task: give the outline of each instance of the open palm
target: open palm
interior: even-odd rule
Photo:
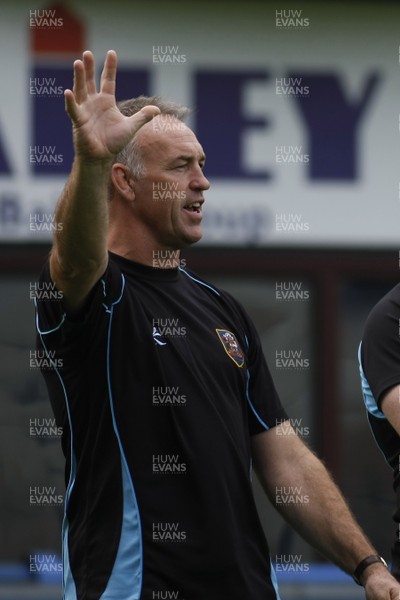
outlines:
[[[93,54],[89,51],[84,52],[81,60],[74,61],[74,82],[73,91],[65,89],[65,97],[66,109],[73,123],[75,154],[92,159],[108,159],[116,155],[142,126],[160,112],[156,106],[147,106],[137,113],[129,117],[122,115],[116,106],[115,89],[117,66],[117,54],[110,49],[106,56],[100,82],[100,89],[97,93],[95,79],[95,67]]]

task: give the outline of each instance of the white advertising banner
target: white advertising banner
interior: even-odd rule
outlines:
[[[6,242],[38,242],[49,240],[56,225],[52,215],[57,198],[66,180],[72,161],[71,126],[64,112],[63,90],[72,86],[72,61],[87,47],[94,51],[99,72],[106,50],[113,47],[119,54],[118,98],[157,94],[188,104],[194,108],[190,122],[207,154],[206,174],[211,182],[204,209],[204,244],[275,246],[306,246],[387,247],[399,245],[399,32],[400,6],[347,3],[295,3],[296,8],[262,2],[230,3],[137,3],[111,2],[51,4],[21,2],[2,8],[0,47],[0,70],[2,85],[0,108],[0,240]]]

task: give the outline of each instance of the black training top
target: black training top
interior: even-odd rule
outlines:
[[[61,301],[37,300],[38,348],[44,349],[53,368],[42,368],[58,425],[63,427],[62,447],[66,458],[66,496],[63,532],[64,589],[67,600],[152,600],[159,598],[189,600],[276,600],[279,596],[268,548],[255,507],[251,483],[250,436],[272,427],[286,417],[274,387],[255,328],[240,305],[231,296],[182,269],[154,269],[110,253],[108,269],[91,294],[85,315],[79,322],[72,322],[64,313]],[[41,274],[41,282],[51,284],[48,264]]]
[[[392,467],[394,476],[394,488],[397,492],[397,510],[393,518],[398,524],[400,520],[399,456],[400,452],[400,437],[382,412],[380,404],[385,394],[394,386],[400,384],[400,283],[378,302],[371,312],[367,320],[359,352],[360,370],[364,400],[368,413],[368,419],[376,441],[383,453],[388,463]],[[395,549],[400,558],[400,548],[398,542],[398,528],[396,528],[396,542]]]

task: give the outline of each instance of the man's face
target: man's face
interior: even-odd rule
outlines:
[[[155,242],[155,248],[179,249],[202,238],[202,205],[204,201],[203,192],[211,186],[203,173],[205,156],[202,148],[193,132],[180,121],[169,116],[159,115],[141,129],[138,139],[146,172],[144,176],[135,182],[135,199],[134,203],[135,217],[139,219]]]

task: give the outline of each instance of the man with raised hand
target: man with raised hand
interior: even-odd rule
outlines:
[[[182,121],[188,109],[161,99],[143,97],[115,105],[116,53],[110,50],[105,61],[99,93],[95,86],[93,54],[86,52],[74,64],[74,89],[65,91],[67,111],[73,123],[75,158],[72,171],[56,210],[56,221],[62,225],[56,233],[50,259],[42,273],[42,281],[54,285],[62,294],[62,301],[37,301],[38,344],[54,362],[54,368],[43,372],[58,425],[62,426],[67,485],[63,531],[64,590],[66,600],[151,600],[162,597],[183,600],[276,600],[280,598],[268,548],[255,507],[251,479],[253,465],[268,497],[284,516],[308,541],[365,586],[367,600],[399,600],[400,588],[361,531],[323,465],[304,444],[289,425],[270,376],[255,327],[241,306],[229,295],[181,267],[180,249],[201,239],[202,206],[209,184],[203,172],[205,154],[195,135]],[[291,490],[302,491],[292,503]],[[168,269],[159,259],[169,258]]]

